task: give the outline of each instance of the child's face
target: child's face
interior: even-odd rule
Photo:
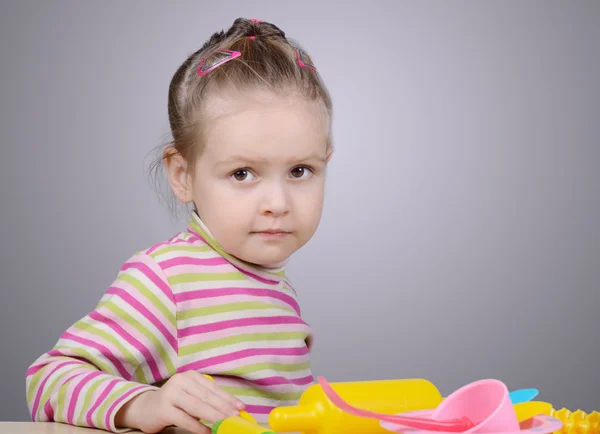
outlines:
[[[205,146],[195,165],[190,181],[190,199],[194,202],[202,219],[215,238],[227,252],[245,261],[266,266],[274,265],[286,259],[308,241],[314,234],[320,221],[324,196],[325,168],[330,156],[326,144],[326,122],[317,104],[261,93],[244,99],[241,106],[239,96],[235,99],[222,98],[211,108],[218,116],[209,116],[208,129],[204,132]]]

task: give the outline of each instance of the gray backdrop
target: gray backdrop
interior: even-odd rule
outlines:
[[[328,84],[335,102],[335,155],[330,168],[324,217],[315,239],[291,261],[290,275],[300,294],[305,317],[316,328],[315,372],[333,381],[417,377],[429,378],[445,394],[471,381],[491,376],[505,381],[510,388],[539,387],[542,399],[571,409],[600,410],[599,339],[600,287],[600,1],[423,2],[367,1],[350,6],[321,1],[288,2],[256,0],[251,2],[43,1],[3,0],[0,6],[0,103],[1,311],[0,420],[26,420],[24,373],[31,362],[54,344],[62,331],[93,308],[129,254],[170,236],[183,227],[159,202],[146,176],[147,154],[167,138],[166,98],[169,81],[177,66],[215,30],[228,27],[238,15],[273,21],[308,48]]]

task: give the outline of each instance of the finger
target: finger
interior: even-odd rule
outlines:
[[[198,420],[179,408],[171,407],[169,415],[172,424],[179,427],[196,434],[210,434],[212,430]]]
[[[235,410],[242,410],[246,405],[239,399],[233,395],[227,392],[221,387],[219,387],[215,381],[207,378],[203,375],[196,372],[194,373],[198,375],[193,375],[193,379],[199,384],[207,388],[217,395],[223,400],[227,402],[233,406]]]
[[[184,411],[189,415],[193,416],[199,419],[205,420],[212,423],[236,414],[229,413],[229,414],[215,407],[208,402],[201,398],[191,395],[184,391],[184,392],[178,395],[174,404],[178,408]]]
[[[184,384],[184,390],[194,396],[205,401],[218,410],[225,412],[229,415],[239,415],[239,410],[243,408],[243,403],[236,398],[226,392],[215,383],[199,373],[194,373],[198,375],[191,375],[192,382]]]

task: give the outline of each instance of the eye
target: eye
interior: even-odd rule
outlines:
[[[253,180],[254,180],[254,176],[249,170],[245,169],[239,169],[235,171],[234,171],[231,176],[237,181],[242,182],[249,182]]]
[[[298,166],[291,170],[290,174],[292,178],[299,179],[305,178],[309,176],[313,173],[311,169],[309,167],[305,166]]]

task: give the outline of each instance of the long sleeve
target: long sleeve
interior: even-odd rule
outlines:
[[[177,372],[177,359],[178,349],[175,299],[163,270],[151,257],[144,253],[138,253],[127,260],[119,272],[115,280],[93,311],[70,327],[59,339],[54,348],[37,359],[28,369],[26,375],[26,390],[27,404],[33,421],[53,421],[102,429],[115,432],[123,432],[127,429],[117,429],[114,424],[115,414],[124,404],[142,392],[157,389],[154,384],[167,379]]]

